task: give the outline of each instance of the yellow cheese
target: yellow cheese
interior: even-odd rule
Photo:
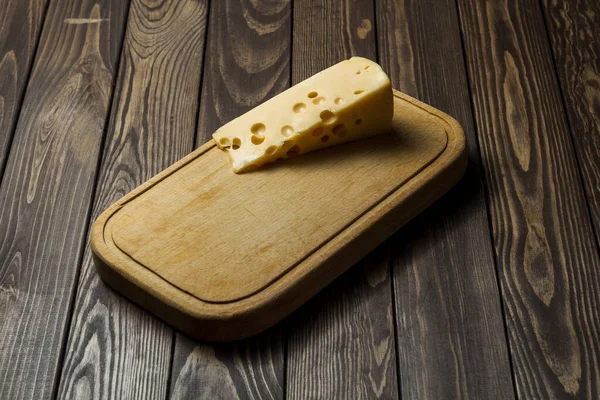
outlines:
[[[379,65],[367,59],[355,57],[339,63],[311,77],[269,100],[223,126],[214,133],[213,137],[218,147],[227,151],[234,172],[239,172],[283,158],[290,158],[300,154],[342,143],[379,134],[390,130],[393,111],[393,99],[390,81]]]

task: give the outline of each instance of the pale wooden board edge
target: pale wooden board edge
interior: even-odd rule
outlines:
[[[205,340],[222,341],[242,339],[268,328],[287,316],[370,251],[449,190],[464,174],[467,162],[465,135],[457,121],[444,113],[405,94],[394,91],[395,96],[411,103],[438,117],[445,128],[447,136],[447,146],[441,154],[421,171],[375,207],[370,210],[318,251],[305,263],[299,265],[260,292],[239,301],[228,303],[210,303],[204,302],[174,286],[148,269],[136,263],[124,254],[118,254],[108,247],[104,235],[104,228],[109,219],[124,205],[152,186],[215,146],[212,140],[134,190],[115,203],[100,215],[92,227],[90,240],[98,272],[102,279],[119,292],[144,308],[192,337]]]

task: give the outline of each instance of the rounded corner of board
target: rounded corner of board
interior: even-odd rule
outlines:
[[[447,138],[447,144],[445,150],[441,153],[439,158],[443,157],[447,166],[450,166],[456,170],[457,181],[465,172],[468,162],[468,158],[466,136],[462,125],[454,118],[441,110],[419,100],[393,88],[393,95],[398,98],[410,102],[416,106],[426,110],[433,115],[440,119],[445,126],[445,130]]]
[[[119,208],[117,202],[110,207],[101,213],[96,219],[93,223],[91,228],[89,237],[91,250],[95,257],[99,257],[102,259],[104,259],[108,250],[105,242],[104,231],[107,223],[110,218]]]

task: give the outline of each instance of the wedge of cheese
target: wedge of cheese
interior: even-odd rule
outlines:
[[[339,63],[311,77],[269,100],[218,129],[213,135],[216,145],[227,152],[235,173],[242,172],[276,160],[289,158],[311,151],[390,131],[393,112],[393,100],[390,80],[378,64],[365,58],[355,57]]]

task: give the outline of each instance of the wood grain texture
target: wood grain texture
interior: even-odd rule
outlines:
[[[459,7],[485,175],[495,248],[507,318],[511,352],[519,397],[527,398],[596,398],[600,397],[599,335],[600,327],[599,302],[600,284],[597,272],[600,264],[567,124],[553,67],[541,9],[536,1],[497,1],[475,2],[460,0]]]
[[[287,388],[289,398],[322,398],[326,399],[341,398],[398,398],[395,343],[391,294],[389,247],[386,242],[363,260],[316,296],[288,320],[286,327],[289,334]]]
[[[543,0],[542,3],[550,35],[556,68],[558,72],[575,147],[579,162],[592,219],[594,223],[597,242],[600,247],[600,80],[600,3],[596,1]]]
[[[212,135],[217,128],[250,110],[259,104],[290,87],[290,69],[291,13],[290,0],[274,0],[259,2],[252,0],[223,0],[211,4],[210,30],[208,36],[206,65],[204,74],[197,137],[199,145],[212,139]]]
[[[93,209],[94,218],[113,202],[193,149],[208,7],[207,1],[188,0],[160,1],[133,0],[130,9],[115,97]],[[172,329],[117,294],[98,278],[90,249],[86,246],[58,395],[59,398],[166,398],[173,342]]]
[[[276,0],[265,2],[257,2],[249,0],[212,1],[200,110],[198,121],[197,145],[212,139],[211,134],[219,127],[289,87],[291,24],[291,8],[289,0]],[[177,335],[174,356],[174,368],[172,372],[172,396],[176,398],[209,398],[278,399],[283,397],[283,354],[282,333],[278,327],[268,332],[233,345],[217,347],[196,343],[182,335]],[[206,371],[206,377],[198,377],[194,371]],[[232,389],[217,396],[222,388]]]
[[[283,345],[282,330],[275,328],[250,339],[234,343],[212,345],[199,342],[179,333],[176,334],[177,350],[176,354],[185,354],[185,357],[175,357],[172,372],[174,378],[171,395],[171,399],[251,399],[262,400],[283,398],[282,384],[283,358]]]
[[[389,73],[394,86],[439,108],[458,119],[466,133],[470,163],[465,177],[457,187],[388,241],[391,248],[395,297],[400,383],[403,398],[443,398],[508,399],[514,396],[495,269],[480,171],[480,160],[470,106],[468,87],[464,66],[455,1],[443,0],[376,0],[377,28],[380,63]]]
[[[0,301],[0,335],[2,342],[0,353],[0,398],[49,398],[55,389],[68,318],[80,256],[83,249],[84,234],[105,123],[111,98],[115,64],[119,53],[127,3],[115,0],[93,1],[72,1],[50,4],[10,155],[7,162],[5,178],[0,191],[0,281],[2,287]],[[70,24],[64,20],[73,17],[87,19],[103,19],[102,23]]]
[[[362,262],[345,274],[343,278],[326,288],[317,300],[309,302],[288,325],[287,393],[290,398],[298,399],[311,398],[395,398],[398,392],[389,264],[383,259],[370,266],[368,262]],[[327,67],[352,56],[362,56],[376,61],[373,1],[368,0],[352,1],[324,1],[316,3],[311,1],[301,0],[294,2],[294,14],[292,84],[297,83]]]
[[[43,15],[46,5],[46,0],[5,0],[0,7],[0,181],[1,183],[10,143],[13,135],[27,80],[38,41],[43,19]]]

